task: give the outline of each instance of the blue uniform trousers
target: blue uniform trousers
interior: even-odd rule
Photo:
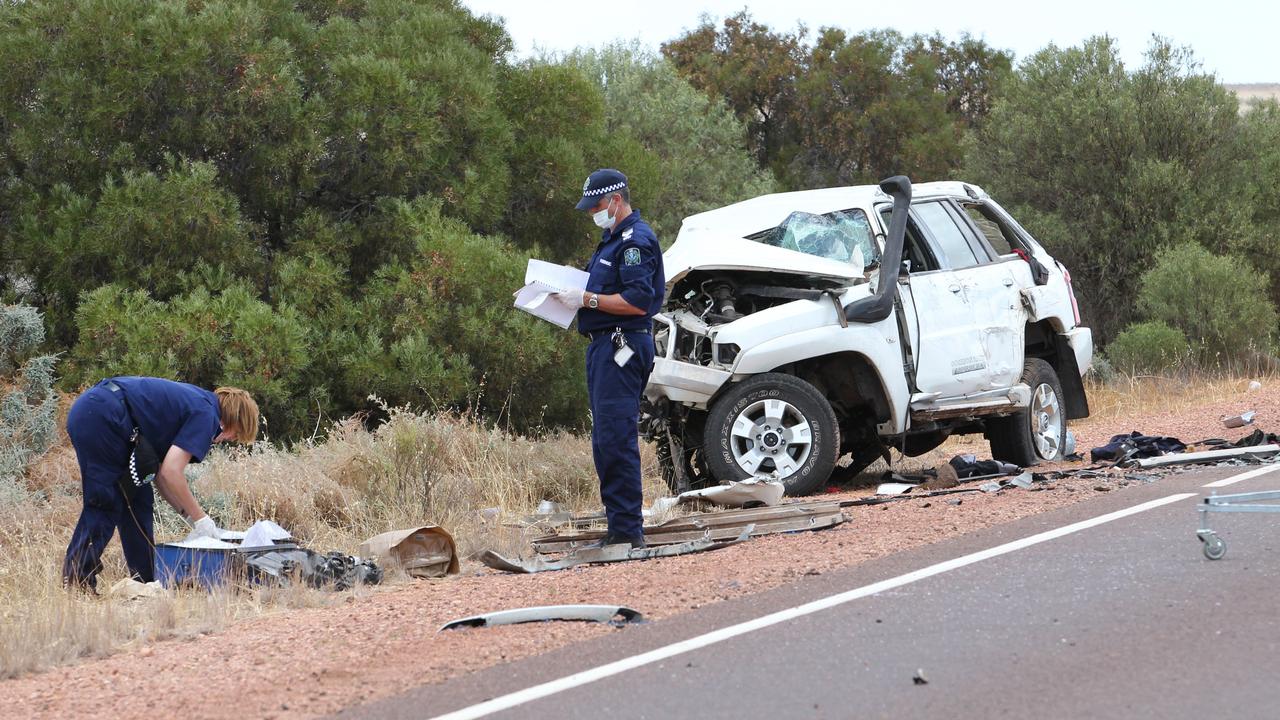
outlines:
[[[154,580],[153,537],[153,491],[150,485],[134,488],[127,499],[117,482],[128,470],[132,425],[121,398],[99,383],[76,400],[68,415],[67,430],[76,453],[82,480],[83,508],[68,548],[63,568],[64,582],[95,587],[97,574],[102,570],[101,556],[113,534],[118,528],[126,562],[133,577],[143,583]]]
[[[620,368],[614,360],[615,348],[607,331],[598,334],[588,345],[586,357],[587,380],[592,416],[592,450],[610,535],[622,538],[638,538],[643,535],[641,466],[638,439],[639,402],[652,368],[654,356],[654,345],[650,333],[626,332],[626,339],[635,354]]]

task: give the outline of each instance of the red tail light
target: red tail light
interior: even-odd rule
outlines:
[[[1077,300],[1075,296],[1070,273],[1065,266],[1059,263],[1059,267],[1063,274],[1067,287],[1072,306],[1075,324],[1078,326],[1081,322],[1081,318]]]

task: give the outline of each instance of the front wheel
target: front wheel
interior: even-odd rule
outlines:
[[[783,484],[788,495],[810,495],[825,485],[837,461],[840,444],[839,431],[834,412],[822,393],[804,380],[786,374],[768,373],[750,378],[731,388],[708,412],[705,430],[705,460],[713,476],[720,481],[735,481],[774,474]]]
[[[1042,462],[1054,462],[1063,459],[1067,423],[1060,380],[1051,365],[1039,358],[1028,358],[1025,363],[1022,381],[1032,389],[1029,407],[1010,416],[988,421],[986,434],[990,442],[993,458],[1025,467]]]

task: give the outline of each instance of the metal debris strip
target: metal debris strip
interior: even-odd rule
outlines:
[[[753,529],[749,524],[735,540],[713,541],[706,532],[701,539],[681,543],[641,548],[632,548],[626,544],[609,545],[602,547],[584,547],[578,548],[558,558],[552,558],[540,554],[527,561],[510,560],[491,550],[484,551],[478,559],[489,568],[508,572],[528,574],[566,569],[585,564],[598,564],[668,557],[722,548],[745,541]]]
[[[1173,454],[1135,460],[1138,466],[1145,469],[1175,465],[1190,464],[1213,463],[1233,459],[1260,459],[1273,456],[1280,452],[1280,445],[1271,444],[1246,447]]]
[[[1233,429],[1242,427],[1252,424],[1256,416],[1256,411],[1251,410],[1232,416],[1222,418],[1222,422],[1225,428]]]
[[[1260,492],[1239,493],[1219,496],[1214,493],[1204,499],[1197,509],[1200,521],[1196,535],[1202,543],[1205,556],[1211,560],[1221,559],[1226,551],[1226,544],[1208,524],[1208,513],[1213,512],[1256,513],[1280,513],[1280,491],[1264,491]]]
[[[823,529],[841,524],[846,520],[838,501],[795,503],[767,507],[704,513],[672,519],[658,525],[644,527],[645,541],[651,547],[691,542],[706,537],[715,543],[740,537],[746,527],[752,529],[747,537],[756,537],[769,534]],[[540,553],[566,552],[604,537],[604,530],[569,534],[553,534],[533,540],[533,548]]]
[[[570,605],[543,606],[505,610],[457,619],[444,624],[439,631],[469,628],[488,627],[535,622],[564,621],[579,621],[605,623],[618,627],[626,624],[644,622],[644,616],[638,611],[624,606],[614,605],[599,605],[574,604]]]

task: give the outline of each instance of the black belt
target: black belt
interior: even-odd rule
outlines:
[[[618,328],[609,328],[600,330],[588,331],[587,335],[590,339],[595,340],[601,337],[611,336]],[[649,328],[640,328],[638,329],[620,329],[625,334],[650,334]]]

